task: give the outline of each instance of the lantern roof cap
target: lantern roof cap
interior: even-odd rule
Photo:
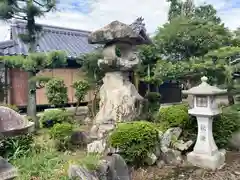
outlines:
[[[183,94],[198,95],[215,95],[226,94],[227,92],[227,90],[225,89],[219,89],[218,87],[214,86],[212,86],[207,83],[208,79],[206,76],[203,76],[201,79],[202,82],[199,85],[188,90],[184,90],[183,93]]]

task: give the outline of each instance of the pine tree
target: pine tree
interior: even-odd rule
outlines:
[[[22,34],[19,35],[19,37],[24,43],[28,45],[28,54],[36,52],[36,48],[38,43],[38,40],[41,34],[42,26],[38,25],[35,23],[35,19],[41,17],[46,13],[51,11],[55,9],[56,1],[54,0],[0,0],[0,19],[4,20],[17,19],[22,20],[26,22],[26,33]],[[28,81],[28,105],[27,110],[28,116],[30,116],[38,123],[35,123],[37,128],[39,127],[39,124],[36,117],[36,82],[32,81]],[[36,76],[36,71],[28,71],[29,76],[28,78],[30,79]]]

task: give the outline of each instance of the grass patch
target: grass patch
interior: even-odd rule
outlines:
[[[85,151],[76,150],[75,152],[60,152],[55,149],[54,146],[53,140],[51,140],[47,130],[42,128],[34,138],[35,143],[34,144],[34,150],[26,155],[19,158],[12,159],[11,162],[14,166],[18,168],[18,176],[15,180],[69,180],[68,175],[68,170],[69,164],[77,160],[81,161],[83,159],[87,159],[82,162],[88,161],[87,167],[94,167],[91,165],[94,160],[92,160],[87,156]],[[77,163],[80,164],[82,163]]]

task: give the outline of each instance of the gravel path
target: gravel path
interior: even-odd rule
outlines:
[[[215,172],[197,168],[186,164],[178,167],[174,166],[165,166],[165,167],[161,169],[156,166],[154,167],[150,167],[146,169],[139,169],[135,171],[133,176],[133,180],[187,180],[240,180],[240,153],[238,152],[228,152],[227,155],[226,159],[226,163],[220,170],[214,171]]]

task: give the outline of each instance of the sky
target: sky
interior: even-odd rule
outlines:
[[[56,11],[47,14],[42,18],[37,20],[38,24],[39,23],[58,26],[84,30],[88,30],[93,31],[106,25],[115,20],[128,24],[132,23],[135,19],[142,16],[144,19],[148,33],[154,33],[158,27],[164,24],[167,20],[167,13],[169,8],[169,4],[164,0],[60,0]],[[233,30],[240,26],[240,0],[195,0],[195,3],[199,5],[205,3],[211,4],[218,10],[218,14],[222,19],[226,26]],[[9,39],[9,25],[5,22],[0,21],[0,41]]]

